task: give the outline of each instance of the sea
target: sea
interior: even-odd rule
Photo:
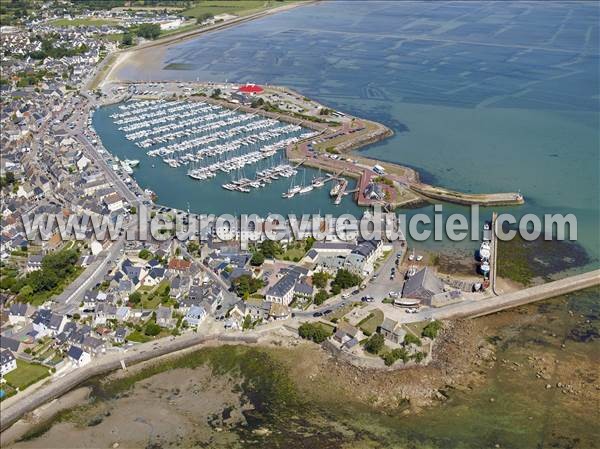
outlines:
[[[571,213],[578,218],[578,240],[597,268],[600,255],[600,31],[600,4],[596,2],[553,2],[333,1],[310,4],[167,46],[158,69],[123,65],[116,76],[125,80],[192,80],[284,85],[333,108],[383,123],[396,131],[393,137],[360,150],[363,155],[414,167],[426,182],[466,192],[520,191],[527,201],[524,206],[494,209],[517,215]],[[348,197],[337,207],[332,204],[325,189],[291,200],[281,199],[282,186],[275,184],[249,195],[222,190],[219,177],[210,183],[196,182],[185,176],[185,169],[172,169],[159,162],[153,168],[141,151],[114,132],[109,106],[96,112],[93,122],[105,146],[116,155],[143,160],[135,175],[141,186],[157,192],[160,204],[207,213],[363,213]],[[445,213],[468,213],[468,208],[444,204]],[[400,212],[433,214],[432,205]],[[434,248],[455,245],[446,241],[426,244]],[[482,220],[490,217],[492,209],[482,209]]]

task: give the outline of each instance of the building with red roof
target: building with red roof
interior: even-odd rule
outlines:
[[[238,92],[243,93],[249,95],[253,95],[262,93],[264,90],[262,86],[254,84],[246,83],[248,84],[243,85],[238,88]]]

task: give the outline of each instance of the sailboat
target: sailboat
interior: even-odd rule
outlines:
[[[291,182],[290,187],[286,193],[285,191],[282,195],[283,198],[291,198],[301,191],[302,187],[300,186],[296,186],[294,185],[294,181],[295,177],[293,177]]]
[[[301,194],[307,193],[313,190],[314,188],[312,184],[305,185],[305,179],[306,171],[304,171],[303,176],[303,187],[301,187],[298,193]]]
[[[325,178],[321,176],[321,171],[319,168],[319,172],[317,177],[313,178],[312,182],[312,186],[316,188],[319,188],[324,186],[325,182]]]

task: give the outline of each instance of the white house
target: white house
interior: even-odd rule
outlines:
[[[292,302],[294,294],[294,290],[297,280],[294,276],[287,274],[280,279],[272,286],[268,290],[266,294],[266,301],[285,305],[287,306]]]
[[[198,327],[203,320],[205,319],[207,314],[204,308],[200,306],[192,306],[186,314],[183,320],[191,327]]]
[[[71,346],[68,352],[68,356],[69,358],[75,366],[79,367],[83,366],[87,364],[91,361],[91,357],[89,353],[76,346]]]
[[[0,352],[0,376],[3,376],[8,373],[16,369],[17,367],[16,359],[15,358],[11,351],[7,349]]]

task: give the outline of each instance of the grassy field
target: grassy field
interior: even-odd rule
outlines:
[[[191,17],[199,17],[205,14],[211,14],[215,15],[224,14],[230,14],[240,16],[248,15],[257,12],[261,10],[265,10],[291,3],[297,2],[299,0],[286,0],[282,1],[264,0],[203,0],[193,7],[182,12],[181,15]]]
[[[29,386],[50,375],[48,368],[38,364],[29,363],[22,360],[17,360],[17,368],[11,372],[6,374],[4,377],[9,385],[22,391]]]
[[[49,22],[50,25],[61,27],[93,26],[115,25],[119,25],[119,21],[115,20],[105,19],[92,19],[94,18],[86,19],[75,19],[71,20],[62,18],[64,19],[57,19]]]
[[[357,325],[366,335],[370,335],[374,333],[384,320],[384,315],[382,311],[378,309],[375,309],[364,319]]]

